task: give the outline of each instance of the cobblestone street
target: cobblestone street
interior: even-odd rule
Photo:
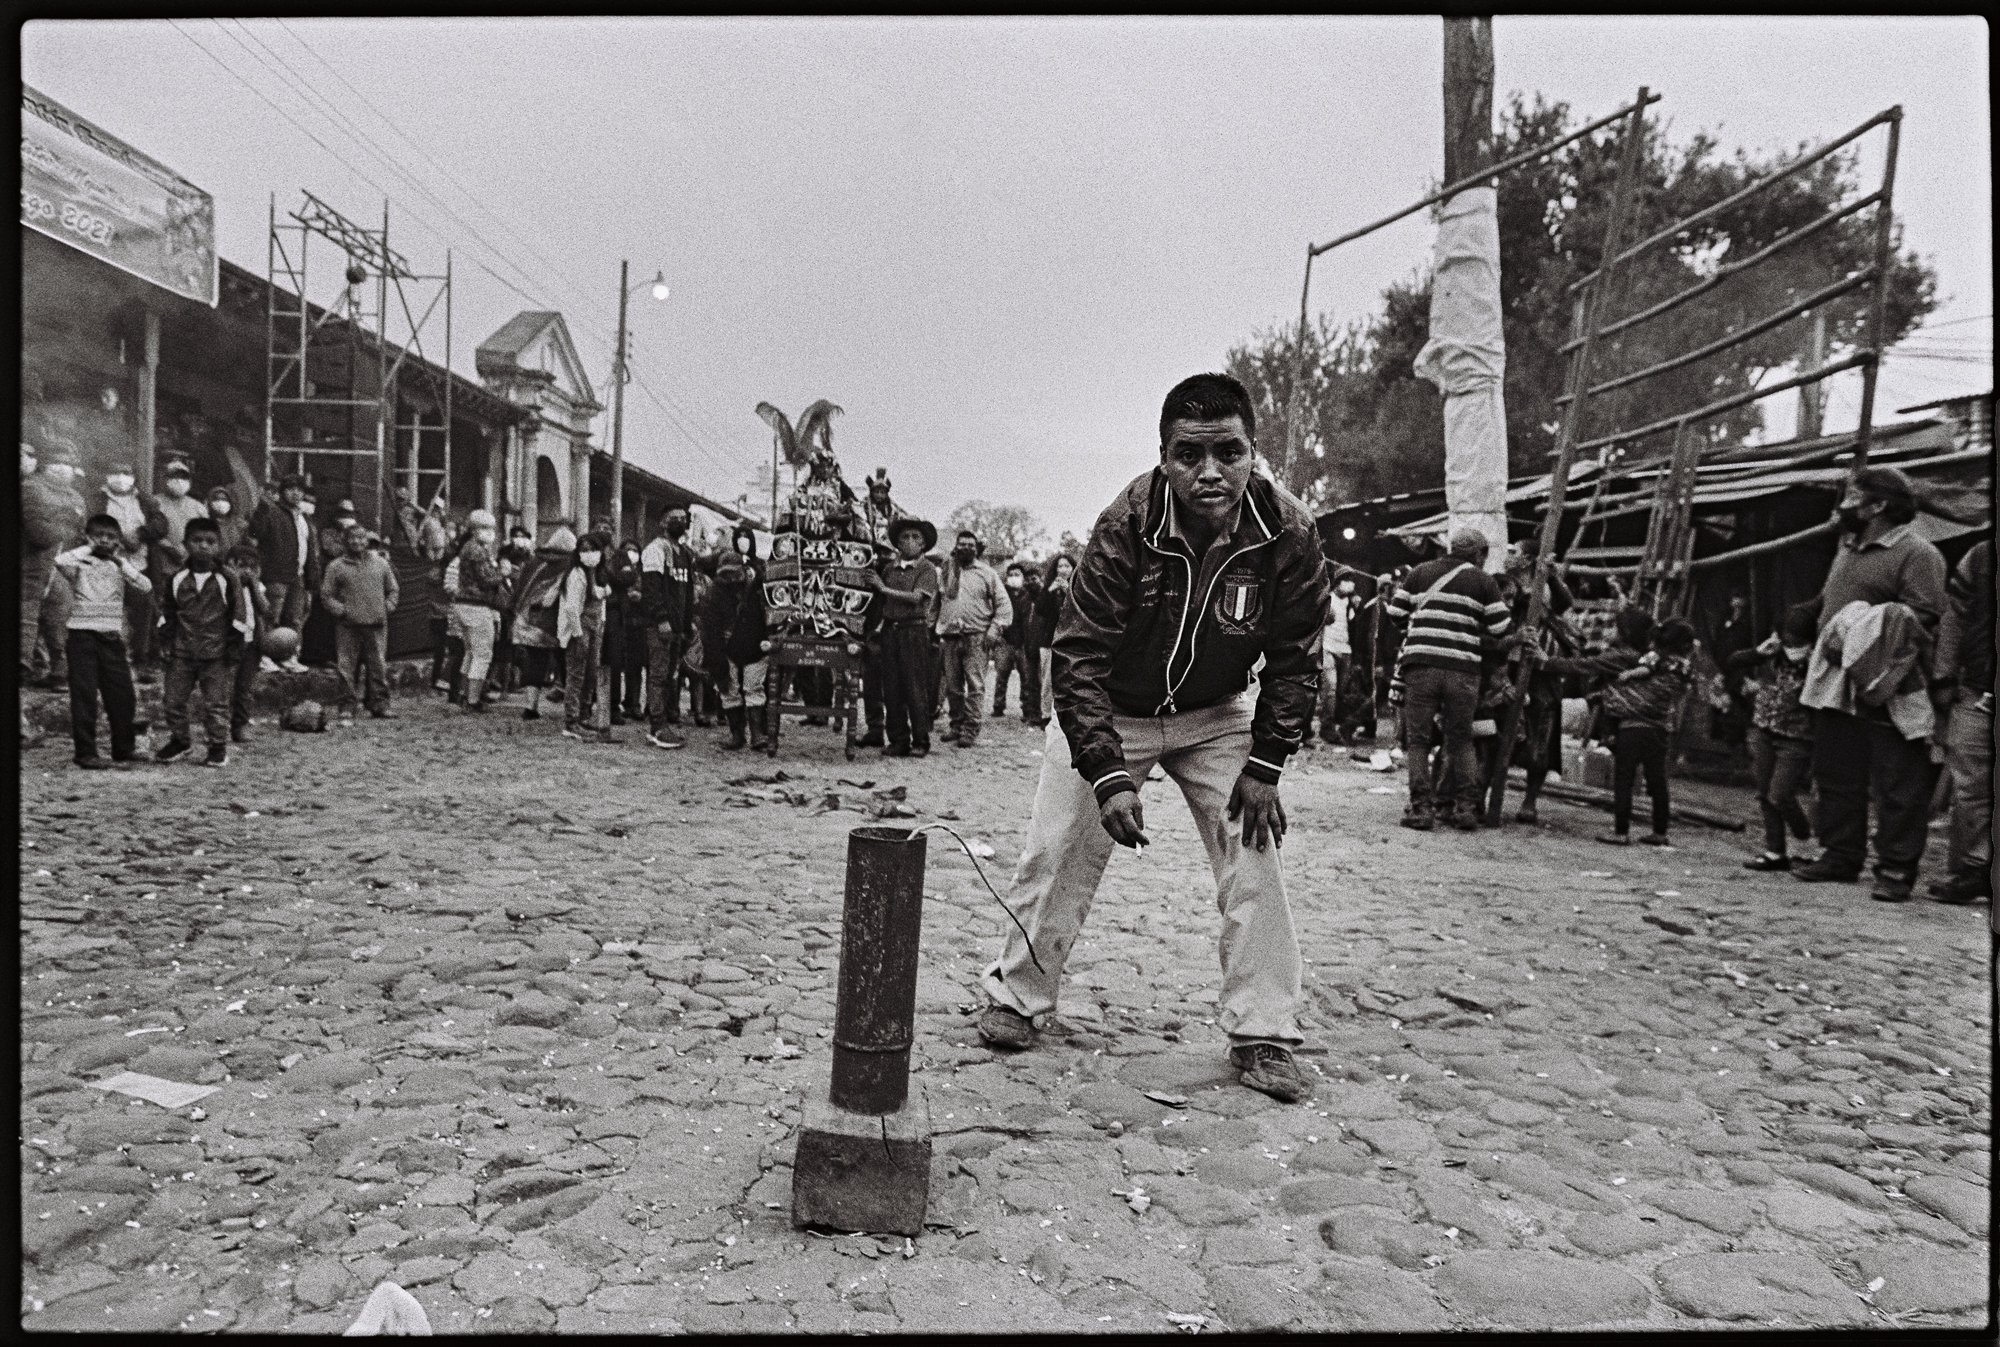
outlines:
[[[341,1332],[384,1279],[408,1288],[440,1332],[1095,1331],[1979,1326],[1988,1323],[1989,912],[1743,872],[1749,838],[1685,825],[1671,850],[1595,846],[1601,814],[1547,802],[1540,829],[1418,834],[1397,827],[1402,783],[1322,747],[1287,772],[1288,876],[1307,961],[1310,1104],[1287,1107],[1235,1084],[1214,1019],[1217,923],[1207,861],[1170,783],[1147,787],[1148,851],[1116,854],[1070,967],[1060,1023],[1033,1052],[997,1058],[973,1034],[974,983],[1007,921],[954,844],[931,834],[915,1054],[936,1130],[928,1229],[917,1239],[811,1235],[790,1226],[790,1165],[804,1099],[826,1088],[847,831],[899,802],[994,849],[986,870],[1001,889],[1022,844],[1043,739],[1017,721],[992,723],[974,751],[844,763],[834,733],[787,722],[781,759],[723,753],[699,730],[684,753],[574,743],[516,713],[452,718],[429,696],[402,699],[403,720],[302,736],[264,724],[227,767],[76,773],[60,736],[23,755],[21,812],[23,1323],[31,1329]],[[175,1110],[91,1086],[124,1071],[221,1088]]]

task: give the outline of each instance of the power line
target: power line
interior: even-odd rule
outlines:
[[[531,285],[539,285],[536,279],[498,247],[479,230],[394,163],[376,141],[334,117],[330,117],[316,105],[307,102],[307,110],[324,118],[347,133],[353,139],[366,144],[382,162],[414,185],[420,193],[437,205],[497,259],[517,272]],[[254,84],[179,24],[174,22],[175,29],[289,123],[339,162],[358,178],[388,196],[394,195],[378,181],[364,172],[289,113]],[[741,465],[725,463],[696,435],[687,420],[674,417],[669,413],[670,425],[713,464],[728,472],[741,472]],[[546,300],[532,296],[474,257],[473,262],[518,295],[539,307],[551,307]],[[409,214],[438,238],[449,241],[449,235],[418,212],[410,209]],[[271,67],[229,30],[221,30],[273,74]],[[667,409],[650,387],[643,384],[635,373],[633,378],[664,413]],[[296,77],[302,79],[294,68],[275,52],[270,53]],[[609,349],[609,345],[589,330],[585,329],[594,343]]]

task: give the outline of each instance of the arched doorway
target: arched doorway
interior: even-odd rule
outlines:
[[[552,462],[547,456],[536,455],[536,476],[533,512],[538,543],[544,540],[548,530],[564,517],[561,476]]]

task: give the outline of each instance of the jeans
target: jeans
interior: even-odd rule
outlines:
[[[1798,797],[1811,778],[1812,741],[1773,733],[1753,726],[1747,732],[1758,789],[1758,801],[1763,823],[1765,850],[1772,855],[1787,856],[1787,834],[1802,841],[1811,836],[1811,823]]]
[[[929,747],[932,719],[929,701],[929,680],[930,636],[922,622],[885,625],[880,635],[879,667],[888,741],[893,748]]]
[[[1227,800],[1250,752],[1253,703],[1247,693],[1203,709],[1162,717],[1113,717],[1124,748],[1126,770],[1142,784],[1155,763],[1179,786],[1207,852],[1222,918],[1219,943],[1222,983],[1217,1022],[1233,1043],[1264,1042],[1294,1045],[1304,1042],[1296,1021],[1301,997],[1301,960],[1283,878],[1280,847],[1244,847],[1240,825],[1225,819]],[[982,986],[990,1000],[1030,1017],[1055,1010],[1061,975],[1113,850],[1092,787],[1071,766],[1071,751],[1058,723],[1046,730],[1042,765],[1025,844],[1006,901],[1034,943],[1032,947],[1010,923],[1003,953],[983,974]]]
[[[1433,807],[1430,760],[1435,718],[1442,718],[1446,768],[1459,799],[1471,809],[1479,807],[1480,775],[1471,733],[1479,691],[1478,672],[1419,665],[1406,671],[1404,714],[1407,731],[1406,759],[1411,809],[1421,811]]]
[[[1321,685],[1317,708],[1320,738],[1331,744],[1341,736],[1340,697],[1348,682],[1351,665],[1351,655],[1336,654],[1322,656]]]
[[[498,613],[490,607],[460,603],[454,605],[454,614],[465,643],[464,677],[468,685],[485,680],[492,661],[498,626]]]
[[[157,635],[158,611],[154,593],[137,594],[127,590],[124,597],[127,630],[130,635],[128,651],[130,662],[135,666],[151,666],[158,663]]]
[[[256,679],[261,667],[261,654],[255,641],[245,641],[235,660],[233,675],[230,719],[232,733],[246,729],[251,722]]]
[[[131,759],[136,749],[136,695],[124,640],[118,633],[70,629],[66,638],[73,742],[77,758],[96,756],[97,704],[101,695],[110,728],[113,759]]]
[[[234,660],[226,656],[200,660],[169,655],[164,668],[163,711],[171,739],[185,743],[190,741],[189,703],[197,692],[202,697],[206,740],[210,746],[227,744],[229,737]]]
[[[1044,688],[1047,653],[1045,648],[1028,648],[1023,651],[1021,666],[1022,688],[1021,701],[1023,718],[1038,724],[1046,721],[1048,713]]]
[[[993,647],[993,696],[992,715],[997,718],[1005,714],[1006,696],[1010,682],[1017,670],[1021,673],[1021,705],[1025,719],[1030,713],[1027,695],[1027,681],[1023,650],[1002,641]]]
[[[1815,711],[1812,773],[1818,796],[1815,828],[1822,844],[1821,861],[1828,867],[1858,876],[1867,857],[1869,811],[1872,803],[1875,819],[1876,875],[1914,883],[1927,838],[1929,804],[1936,775],[1925,740],[1907,741],[1890,723],[1870,721],[1840,711]]]
[[[342,622],[336,627],[336,665],[341,687],[338,709],[351,714],[358,701],[364,701],[371,714],[387,711],[390,699],[386,665],[386,626],[360,626]]]
[[[683,675],[681,664],[686,652],[686,642],[672,627],[655,624],[646,628],[645,637],[647,664],[646,712],[651,730],[656,733],[680,721],[680,692]]]
[[[429,680],[434,685],[444,680],[449,641],[450,627],[449,618],[434,614],[428,622],[433,645],[433,658]]]
[[[266,586],[272,611],[274,626],[288,628],[301,634],[307,616],[309,589],[301,582],[267,582]]]
[[[1614,831],[1622,836],[1630,833],[1636,781],[1642,770],[1651,800],[1651,832],[1656,835],[1666,836],[1670,821],[1670,804],[1667,774],[1669,737],[1665,729],[1644,725],[1620,725],[1613,740]]]
[[[611,709],[626,719],[636,721],[645,717],[649,711],[645,685],[649,669],[650,647],[646,628],[629,625],[621,621],[607,633],[605,661],[609,668]]]
[[[945,685],[951,730],[957,733],[962,742],[970,743],[977,738],[983,718],[987,659],[986,638],[983,632],[959,635],[946,635],[943,639]]]
[[[594,731],[609,729],[609,674],[602,661],[602,628],[586,618],[582,635],[571,638],[567,646],[567,674],[563,706],[565,726],[570,729],[587,728]]]
[[[767,660],[760,659],[748,665],[738,665],[732,661],[725,664],[722,675],[716,680],[719,703],[726,710],[741,707],[760,709],[766,705],[767,697],[766,683],[769,667]]]
[[[863,698],[866,735],[878,737],[884,733],[886,716],[885,690],[887,674],[885,666],[886,627],[875,631],[865,642],[862,675]]]
[[[1991,891],[1994,738],[1994,719],[1991,693],[1984,699],[1961,692],[1959,701],[1952,707],[1946,733],[1947,768],[1953,779],[1953,800],[1949,832],[1948,869],[1950,878],[1961,883],[1976,883]]]

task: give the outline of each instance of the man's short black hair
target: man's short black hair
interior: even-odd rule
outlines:
[[[1195,375],[1183,380],[1168,393],[1163,403],[1159,425],[1161,443],[1163,448],[1168,441],[1173,423],[1179,420],[1221,420],[1233,415],[1241,417],[1246,434],[1255,440],[1255,415],[1250,396],[1244,386],[1230,375],[1210,372]]]
[[[285,475],[281,480],[279,486],[280,492],[296,488],[302,491],[307,490],[307,484],[301,475],[295,473]]]
[[[106,513],[100,513],[91,516],[86,522],[84,529],[87,536],[90,532],[102,529],[107,529],[118,533],[123,538],[123,528],[117,518]]]
[[[215,535],[219,540],[222,532],[219,524],[215,519],[205,516],[200,516],[189,520],[183,529],[184,537],[197,533]]]
[[[247,543],[233,546],[227,554],[227,560],[237,567],[248,566],[261,569],[262,558],[256,547]]]

